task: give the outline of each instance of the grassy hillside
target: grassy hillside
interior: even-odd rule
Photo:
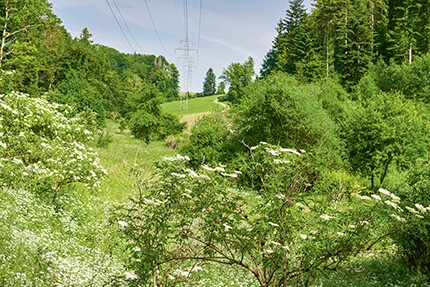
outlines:
[[[180,110],[180,101],[169,102],[162,105],[162,109],[166,112],[170,113],[177,116],[181,116],[191,114],[202,113],[209,112],[217,110],[221,110],[224,108],[218,104],[214,102],[218,97],[220,95],[215,95],[213,96],[188,99],[188,110]]]

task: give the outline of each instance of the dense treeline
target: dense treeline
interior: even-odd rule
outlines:
[[[97,125],[103,125],[104,120],[109,113],[119,113],[122,117],[131,118],[126,105],[127,99],[134,98],[136,93],[143,94],[154,88],[157,92],[151,94],[158,98],[157,102],[172,100],[178,98],[179,80],[179,73],[175,66],[167,62],[165,58],[161,56],[130,54],[123,54],[111,48],[92,43],[91,34],[86,27],[78,38],[72,38],[68,32],[61,25],[61,21],[52,13],[51,6],[46,0],[23,1],[7,0],[0,3],[0,24],[2,28],[1,35],[0,64],[3,79],[0,88],[0,92],[20,91],[38,97],[48,92],[48,99],[55,102],[71,104],[80,112],[88,109],[97,113]]]
[[[339,77],[343,85],[349,87],[357,83],[366,72],[372,64],[382,61],[386,63],[397,63],[412,62],[415,57],[424,55],[429,51],[430,37],[430,24],[429,13],[430,5],[428,1],[365,0],[320,0],[315,2],[311,13],[307,13],[302,0],[292,0],[285,17],[278,22],[277,33],[272,48],[266,56],[261,72],[263,77],[276,70],[298,75],[304,78],[311,79],[320,78],[326,76]]]

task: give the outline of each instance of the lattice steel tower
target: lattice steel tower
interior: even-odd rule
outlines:
[[[185,39],[180,41],[180,47],[174,50],[177,51],[181,51],[182,55],[177,59],[182,63],[183,77],[183,82],[185,85],[184,89],[185,95],[180,95],[180,110],[188,110],[188,98],[192,88],[192,78],[194,66],[194,59],[191,54],[191,52],[197,52],[197,50],[192,48],[191,47],[193,43],[186,34]]]

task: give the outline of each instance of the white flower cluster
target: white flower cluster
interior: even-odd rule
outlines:
[[[0,164],[4,170],[9,172],[7,180],[9,184],[14,180],[23,181],[19,176],[25,176],[24,182],[44,182],[51,181],[53,186],[59,182],[63,183],[82,182],[88,186],[99,187],[100,179],[107,175],[106,171],[102,168],[97,159],[97,154],[91,149],[87,147],[82,143],[91,139],[92,133],[83,126],[80,119],[66,117],[73,110],[68,106],[49,103],[45,99],[32,98],[27,95],[18,93],[12,93],[8,95],[0,95],[0,132],[2,136],[0,140]]]
[[[68,211],[57,212],[50,207],[40,203],[35,195],[23,190],[0,190],[3,199],[0,205],[0,209],[9,211],[3,212],[0,221],[3,233],[7,230],[8,238],[1,238],[0,262],[3,271],[9,272],[10,279],[5,286],[75,286],[79,287],[90,286],[98,287],[105,286],[114,278],[125,275],[131,271],[126,271],[120,259],[104,252],[97,248],[86,246],[85,237],[86,231],[94,235],[98,232],[102,232],[101,228],[93,223],[78,223]],[[71,207],[85,209],[80,201],[71,202]],[[126,282],[118,282],[118,286],[127,286]],[[42,272],[38,266],[46,266]],[[93,204],[89,202],[89,209]]]

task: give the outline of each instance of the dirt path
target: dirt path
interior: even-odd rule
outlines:
[[[192,127],[195,123],[197,121],[204,117],[206,115],[208,115],[212,113],[210,112],[203,112],[201,113],[197,113],[186,115],[181,116],[180,118],[180,122],[186,122],[187,124],[187,130],[189,133]]]
[[[180,117],[180,122],[186,122],[187,124],[187,132],[191,132],[190,131],[192,127],[195,123],[196,122],[205,116],[210,114],[213,113],[209,111],[209,112],[196,113],[192,114],[184,115]],[[226,104],[218,101],[218,99],[217,99],[213,102],[223,107],[224,110],[228,110],[230,107]]]

